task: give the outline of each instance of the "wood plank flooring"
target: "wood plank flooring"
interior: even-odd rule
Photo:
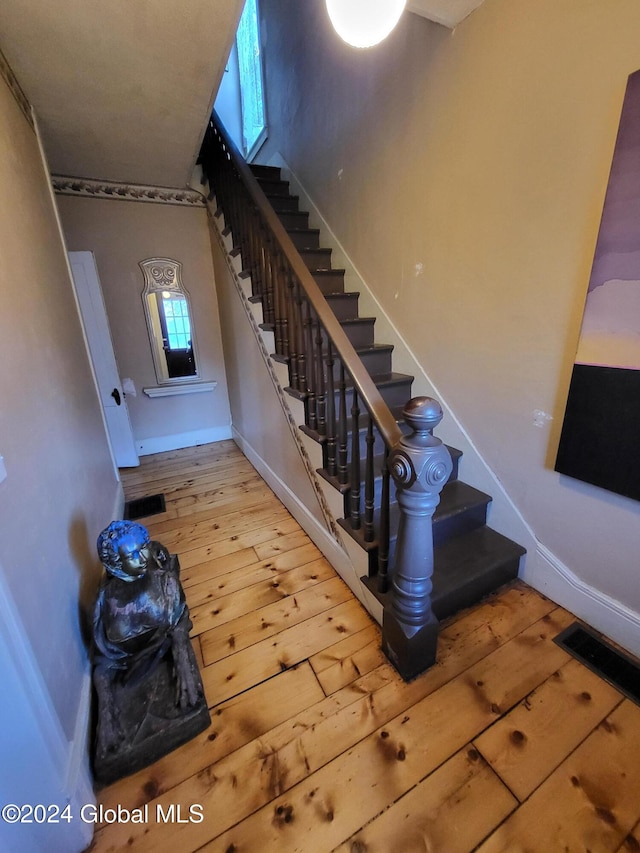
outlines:
[[[122,473],[127,499],[162,491],[166,498],[166,512],[140,521],[179,558],[193,625],[193,639],[212,716],[210,729],[150,767],[99,792],[98,801],[106,809],[132,810],[133,821],[106,822],[97,830],[91,851],[263,853],[267,851],[310,853],[467,853],[550,853],[554,851],[605,853],[640,850],[640,708],[557,646],[552,639],[575,618],[519,581],[442,626],[437,665],[410,684],[403,683],[381,653],[379,630],[342,581],[231,441],[144,458],[140,468]]]

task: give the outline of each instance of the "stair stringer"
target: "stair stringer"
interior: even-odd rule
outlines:
[[[241,305],[269,376],[288,426],[291,438],[290,451],[298,455],[305,469],[324,523],[320,523],[312,508],[307,505],[236,426],[232,426],[234,439],[245,455],[302,527],[368,612],[378,623],[382,624],[382,605],[363,584],[360,579],[367,574],[367,555],[348,537],[343,537],[336,520],[342,509],[337,492],[316,473],[322,464],[322,448],[299,429],[299,424],[305,421],[303,403],[289,396],[285,390],[288,380],[288,368],[273,359],[270,354],[275,350],[273,333],[260,328],[262,309],[260,304],[251,301],[251,279],[242,274],[240,258],[232,254],[233,244],[231,233],[225,232],[224,216],[216,212],[215,198],[209,205],[209,218],[213,252],[218,248],[225,263],[237,297]],[[216,275],[216,288],[226,286]]]

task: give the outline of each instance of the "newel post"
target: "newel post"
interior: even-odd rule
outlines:
[[[452,471],[452,461],[447,448],[432,433],[443,417],[442,409],[437,401],[428,397],[416,397],[409,401],[402,414],[414,432],[402,438],[390,453],[389,468],[396,484],[400,518],[390,598],[383,615],[383,650],[403,678],[409,680],[420,674],[436,661],[438,623],[431,606],[433,563],[432,518],[440,499],[440,493]]]

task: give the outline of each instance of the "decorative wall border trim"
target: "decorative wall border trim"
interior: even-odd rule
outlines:
[[[53,175],[51,177],[53,187],[56,194],[77,196],[91,198],[110,199],[139,202],[166,204],[190,207],[205,207],[206,203],[204,196],[196,190],[161,187],[94,180],[67,176]]]
[[[6,83],[10,90],[16,102],[20,108],[32,129],[35,129],[31,105],[20,85],[8,61],[0,49],[0,75]]]

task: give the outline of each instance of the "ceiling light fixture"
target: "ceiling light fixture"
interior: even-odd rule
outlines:
[[[327,11],[336,32],[347,43],[358,48],[366,48],[376,45],[389,35],[398,22],[406,4],[406,0],[326,0]]]

